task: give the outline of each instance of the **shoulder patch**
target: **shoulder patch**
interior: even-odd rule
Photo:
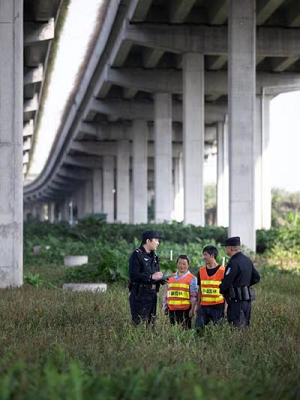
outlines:
[[[226,271],[225,275],[229,275],[231,271],[231,267],[228,267],[227,271]]]
[[[142,250],[139,248],[138,247],[135,251],[135,252],[140,253],[142,253]]]

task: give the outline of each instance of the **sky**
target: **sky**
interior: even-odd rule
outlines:
[[[300,192],[299,160],[300,156],[299,152],[300,150],[300,92],[296,92],[284,93],[277,96],[271,101],[270,118],[270,132],[271,166],[272,175],[271,176],[271,184],[272,188],[282,188],[289,192]]]
[[[84,57],[88,42],[93,30],[100,5],[103,0],[71,0],[66,21],[61,33],[56,60],[49,87],[42,118],[35,151],[31,165],[30,171],[30,175],[35,175],[40,173],[44,166],[57,132],[62,114],[70,92],[71,92],[79,67]]]
[[[46,101],[35,151],[31,165],[30,175],[37,175],[42,171],[56,134],[67,98],[72,89],[79,67],[83,59],[88,41],[93,30],[99,8],[103,0],[71,0],[67,19],[61,35],[57,56]],[[300,179],[298,175],[299,165],[300,133],[300,91],[298,92],[285,93],[276,97],[271,101],[270,120],[271,172],[271,187],[284,189],[291,192],[300,191]]]

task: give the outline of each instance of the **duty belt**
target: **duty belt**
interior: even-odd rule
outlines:
[[[156,290],[156,284],[142,284],[141,286],[145,288],[145,289],[152,290]]]
[[[134,281],[133,286],[138,286],[136,287],[142,288],[146,290],[156,290],[157,286],[158,285],[154,283],[152,284],[146,284],[135,282]]]

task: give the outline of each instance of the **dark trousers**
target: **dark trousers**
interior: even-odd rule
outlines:
[[[138,325],[140,322],[145,321],[149,324],[149,323],[153,323],[156,315],[157,295],[155,290],[148,290],[138,294],[132,291],[129,297],[130,309],[131,310],[132,322],[134,325]]]
[[[215,306],[214,305],[208,306],[202,306],[198,309],[196,321],[195,326],[196,330],[200,330],[211,321],[214,323],[219,324],[221,323],[224,316],[224,304]]]
[[[191,306],[189,309],[185,310],[168,310],[169,318],[171,325],[175,325],[176,323],[182,325],[183,328],[187,329],[191,329],[191,318],[189,317],[189,313],[191,309]]]
[[[228,302],[228,306],[227,313],[228,322],[237,327],[243,328],[248,327],[250,323],[251,313],[251,301],[239,301],[237,302]]]

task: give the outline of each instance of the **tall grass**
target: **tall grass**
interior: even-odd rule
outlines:
[[[299,353],[300,333],[300,284],[298,246],[300,242],[300,230],[259,231],[258,244],[265,253],[255,261],[263,277],[257,287],[257,299],[253,304],[252,324],[247,331],[234,330],[226,322],[221,326],[208,326],[200,337],[194,330],[186,331],[177,326],[171,327],[166,316],[161,311],[161,292],[159,299],[159,309],[155,328],[150,330],[141,325],[135,328],[131,325],[126,284],[129,255],[139,243],[140,233],[150,226],[108,225],[92,219],[83,222],[73,229],[64,224],[25,224],[24,260],[26,283],[23,288],[2,290],[0,300],[0,399],[191,399],[207,400],[224,399],[236,400],[243,399],[300,399],[300,357]],[[192,258],[192,271],[201,264],[203,246],[214,243],[220,250],[219,262],[225,253],[219,244],[226,236],[226,228],[200,228],[166,224],[154,226],[166,236],[159,248],[162,270],[175,269],[175,262],[168,259],[172,248],[174,257],[185,252]],[[107,293],[75,293],[62,290],[62,284],[71,279],[79,281],[104,280],[110,284]],[[88,254],[90,264],[82,269],[66,270],[63,266],[63,255]],[[41,252],[35,256],[32,250],[34,245],[41,245]]]
[[[299,296],[300,276],[289,274],[266,274],[257,288],[257,301],[253,303],[253,315],[251,327],[245,331],[236,330],[225,324],[221,326],[209,326],[201,337],[194,330],[185,331],[178,327],[171,327],[160,309],[154,330],[148,330],[142,325],[135,328],[131,326],[129,313],[127,289],[118,283],[110,286],[107,293],[82,293],[66,292],[60,289],[26,286],[22,289],[6,290],[1,291],[0,308],[1,329],[0,334],[0,398],[41,399],[184,399],[188,398],[201,399],[299,399],[300,388],[299,375],[300,357],[299,353],[300,333],[300,301]]]

